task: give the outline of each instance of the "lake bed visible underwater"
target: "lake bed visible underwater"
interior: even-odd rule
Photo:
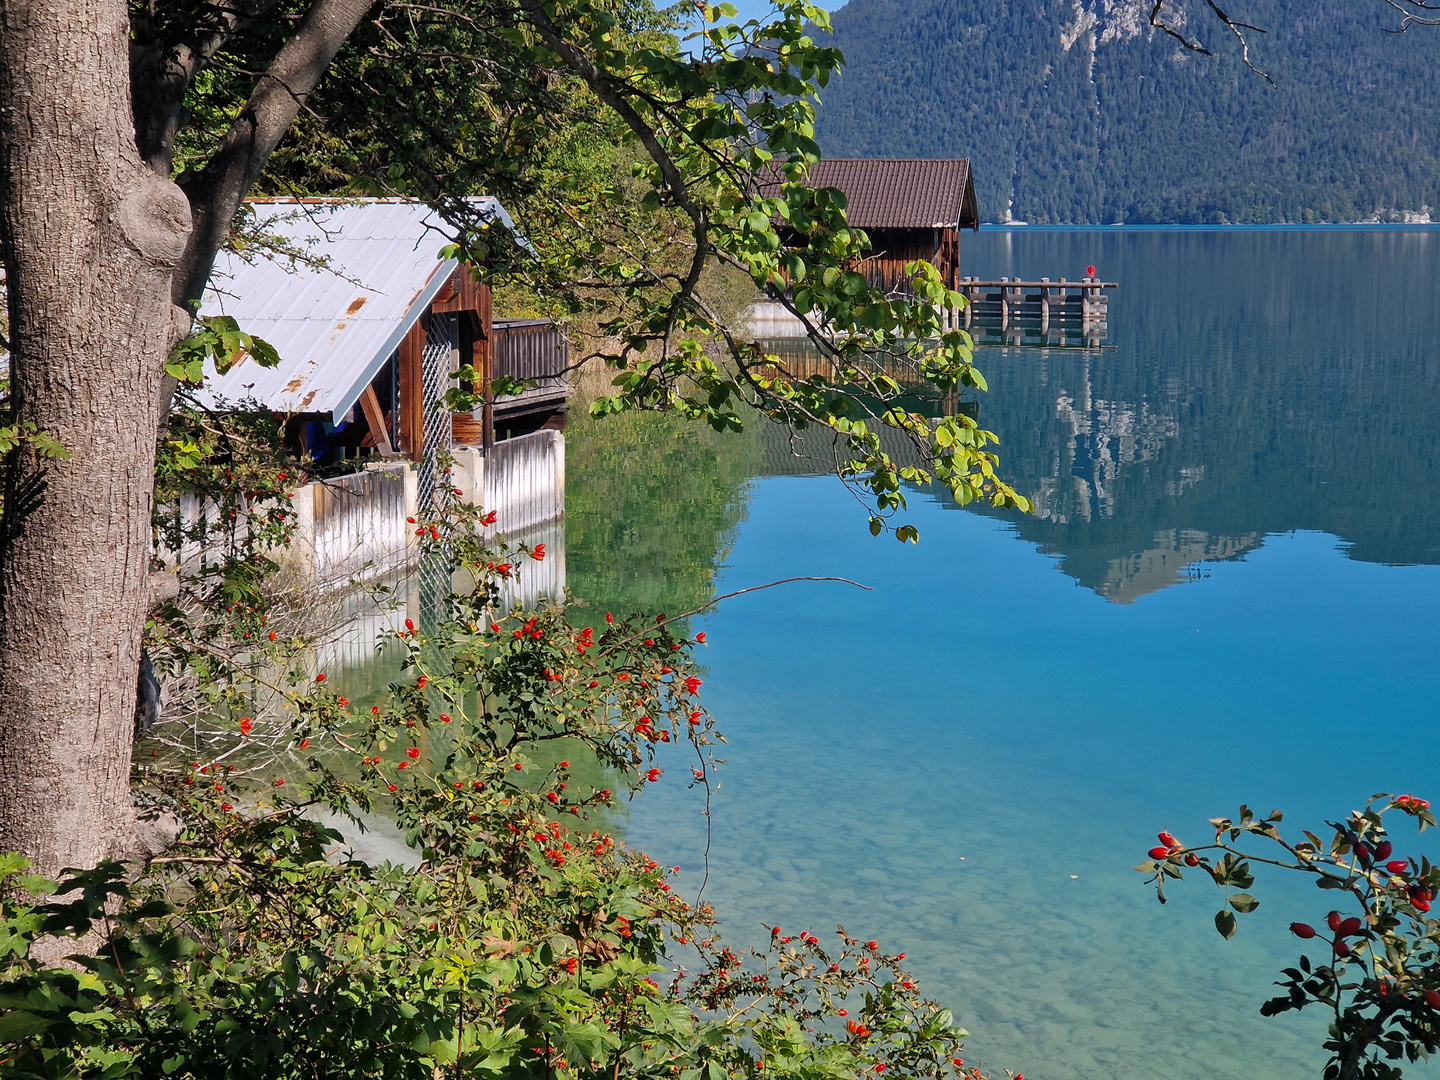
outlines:
[[[833,478],[809,476],[759,431],[725,439],[655,418],[575,419],[568,437],[567,549],[571,589],[601,606],[676,611],[727,591],[794,575],[842,575],[874,589],[807,582],[738,598],[695,625],[707,633],[705,700],[727,735],[706,892],[733,941],[760,942],[767,923],[824,933],[836,924],[909,955],[908,964],[973,1033],[967,1057],[1038,1080],[1318,1077],[1326,1018],[1317,1011],[1262,1020],[1258,1007],[1301,950],[1287,923],[1323,920],[1330,894],[1263,873],[1254,890],[1262,905],[1226,943],[1210,921],[1222,898],[1207,877],[1176,883],[1164,908],[1133,870],[1162,827],[1200,843],[1210,816],[1283,807],[1288,829],[1316,829],[1383,789],[1439,798],[1440,638],[1440,229],[988,229],[962,240],[965,275],[1080,278],[1087,263],[1117,282],[1103,350],[980,349],[982,425],[1000,433],[1003,472],[1038,503],[1034,517],[959,509],[936,492],[913,492],[908,519],[922,531],[914,547],[868,536],[864,513]],[[627,837],[662,861],[682,865],[681,892],[698,888],[706,836],[701,804],[679,762],[630,809]],[[1406,834],[1396,852],[1423,850]]]

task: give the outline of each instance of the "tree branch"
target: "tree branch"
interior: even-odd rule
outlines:
[[[696,246],[685,281],[671,305],[662,353],[668,357],[671,334],[681,307],[697,288],[711,249],[708,216],[690,195],[683,175],[671,156],[661,144],[655,131],[584,53],[564,37],[545,11],[543,0],[521,0],[521,5],[542,41],[589,85],[599,99],[614,110],[634,133],[658,167],[677,206],[691,219]]]
[[[174,139],[188,117],[182,100],[197,75],[233,35],[274,7],[276,0],[223,0],[203,6],[198,22],[177,41],[167,41],[153,24],[153,14],[147,12],[133,18],[130,57],[132,104],[137,146],[143,160],[158,176],[168,179],[171,173]]]
[[[243,200],[345,41],[355,32],[374,0],[317,0],[299,29],[284,45],[260,80],[246,105],[202,171],[183,186],[191,205],[194,227],[174,287],[174,298],[181,306],[200,299],[213,267],[214,259]]]
[[[1273,79],[1265,72],[1255,67],[1249,56],[1249,45],[1245,30],[1261,33],[1268,32],[1262,28],[1233,19],[1213,0],[1206,0],[1209,7],[1222,24],[1229,28],[1240,43],[1243,63],[1253,72],[1265,79],[1272,87],[1276,85]],[[1213,52],[1199,43],[1197,39],[1188,38],[1176,28],[1160,20],[1166,0],[1155,0],[1149,15],[1149,24],[1162,31],[1179,42],[1186,50],[1213,57]],[[1386,0],[1393,6],[1396,0]],[[1403,3],[1410,0],[1398,0]]]

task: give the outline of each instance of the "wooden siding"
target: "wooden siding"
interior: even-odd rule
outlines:
[[[421,358],[426,339],[427,318],[421,318],[410,328],[397,351],[398,403],[394,411],[395,442],[399,451],[412,460],[418,460],[422,448],[423,434],[423,415]]]
[[[519,380],[534,380],[538,384],[519,394],[496,398],[493,403],[495,415],[508,415],[529,410],[540,402],[553,401],[563,403],[569,392],[568,365],[569,361],[568,344],[561,330],[547,319],[499,320],[492,323],[491,356],[495,378],[509,377]]]
[[[954,229],[869,229],[867,233],[871,241],[871,250],[859,267],[873,287],[879,288],[888,294],[909,295],[909,280],[904,269],[907,264],[919,260],[930,261],[937,266],[947,287],[953,289],[957,288],[959,265],[959,232]]]

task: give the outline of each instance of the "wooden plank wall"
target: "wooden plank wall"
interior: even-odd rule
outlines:
[[[394,411],[397,449],[412,461],[418,460],[423,445],[423,416],[421,356],[426,340],[426,326],[429,318],[421,317],[410,329],[402,340],[397,356],[398,374],[398,401]]]
[[[871,241],[871,252],[861,264],[861,269],[872,286],[889,293],[908,293],[909,280],[904,271],[906,264],[918,260],[926,260],[936,264],[949,288],[956,288],[959,266],[959,237],[956,229],[866,229]]]

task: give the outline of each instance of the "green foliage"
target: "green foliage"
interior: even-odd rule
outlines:
[[[1277,85],[1246,69],[1230,33],[1202,7],[1183,25],[1217,54],[1211,58],[1190,53],[1144,23],[1150,9],[1086,4],[1097,18],[1092,30],[1070,5],[1038,6],[986,0],[852,0],[834,14],[835,43],[847,56],[846,72],[832,83],[817,121],[817,138],[828,156],[972,158],[983,220],[1033,223],[1230,223],[1353,221],[1440,205],[1440,137],[1430,103],[1415,93],[1440,61],[1440,36],[1420,26],[1401,36],[1390,32],[1402,16],[1383,3],[1272,1],[1250,4],[1242,18],[1268,31],[1251,37],[1251,58]]]
[[[790,428],[828,427],[841,443],[840,476],[870,495],[882,530],[905,504],[901,483],[943,482],[963,504],[981,496],[995,505],[1028,508],[1028,503],[996,475],[995,438],[962,413],[933,422],[899,405],[901,398],[985,385],[973,366],[969,335],[945,329],[943,312],[964,305],[928,262],[910,264],[909,296],[886,297],[872,289],[855,267],[869,247],[868,237],[846,224],[844,195],[804,184],[806,170],[819,156],[814,140],[815,96],[840,64],[839,53],[812,40],[808,26],[826,27],[824,11],[796,0],[778,5],[772,21],[706,26],[694,61],[645,45],[617,49],[604,22],[563,23],[568,38],[538,19],[540,41],[562,59],[577,53],[594,61],[573,63],[602,102],[611,105],[645,146],[651,160],[632,169],[637,188],[612,193],[672,223],[671,247],[683,236],[685,259],[654,266],[631,245],[599,245],[570,259],[572,273],[585,272],[612,304],[604,330],[618,345],[600,354],[615,371],[614,393],[591,404],[597,417],[632,410],[672,410],[720,431],[740,430],[747,408]],[[809,325],[822,362],[813,374],[797,375],[719,316],[706,301],[704,271],[712,262],[743,272],[759,292],[784,305]],[[901,431],[917,448],[922,464],[902,469],[880,448],[879,427]]]
[[[1395,813],[1413,818],[1420,832],[1437,824],[1429,802],[1411,795],[1380,794],[1340,821],[1328,822],[1329,841],[1306,829],[1294,842],[1282,837],[1280,810],[1261,818],[1243,804],[1236,819],[1211,818],[1215,841],[1188,847],[1167,831],[1159,834],[1160,843],[1136,869],[1146,874],[1164,903],[1164,882],[1182,878],[1182,867],[1199,867],[1224,891],[1225,907],[1214,916],[1217,929],[1227,940],[1237,932],[1236,914],[1250,914],[1261,902],[1247,892],[1254,884],[1255,865],[1309,875],[1334,903],[1350,903],[1355,916],[1334,909],[1314,924],[1294,921],[1289,929],[1302,941],[1315,941],[1323,950],[1318,960],[1302,954],[1297,966],[1283,970],[1282,994],[1266,1002],[1261,1011],[1266,1017],[1319,1004],[1334,1015],[1324,1047],[1330,1054],[1325,1080],[1397,1080],[1403,1073],[1398,1061],[1416,1061],[1440,1050],[1440,921],[1429,914],[1440,884],[1440,869],[1426,857],[1398,857],[1385,817]],[[1262,841],[1271,849],[1263,856],[1236,846],[1250,840]]]
[[[8,454],[23,445],[28,446],[38,457],[51,460],[66,460],[70,456],[61,443],[48,433],[37,428],[32,422],[18,422],[0,426],[0,455]]]
[[[131,872],[111,863],[48,885],[24,878],[21,858],[0,861],[5,901],[0,926],[0,1076],[211,1077],[409,1076],[584,1077],[850,1077],[889,1069],[903,1076],[976,1076],[955,1058],[964,1035],[947,1011],[924,999],[896,957],[839,930],[832,944],[775,928],[768,947],[741,955],[718,940],[710,908],[681,900],[661,866],[591,825],[590,817],[615,802],[615,791],[579,781],[570,760],[554,762],[551,747],[589,755],[633,795],[664,776],[660,754],[685,753],[688,783],[709,784],[717,735],[689,656],[695,642],[658,618],[608,619],[598,628],[576,624],[560,605],[500,614],[498,593],[545,550],[488,545],[478,509],[460,506],[420,525],[428,555],[463,573],[476,588],[447,597],[432,629],[406,624],[391,635],[404,653],[404,672],[384,700],[365,713],[329,687],[323,673],[286,692],[286,707],[266,732],[246,718],[195,761],[150,760],[138,778],[149,800],[173,807],[187,825],[176,847]],[[346,854],[339,835],[304,816],[317,805],[343,815],[383,813],[404,829],[418,866],[368,865]],[[74,939],[72,967],[46,967],[31,951],[40,938]]]
[[[905,505],[902,484],[944,483],[958,499],[1026,509],[1029,504],[998,476],[993,436],[963,414],[927,421],[915,402],[939,403],[955,387],[983,388],[965,332],[946,330],[943,312],[963,304],[928,263],[912,264],[907,296],[883,296],[857,271],[870,240],[845,222],[843,194],[807,187],[804,172],[818,157],[814,104],[843,58],[812,34],[829,16],[804,0],[784,0],[766,20],[735,24],[716,6],[683,53],[675,41],[676,20],[643,0],[465,0],[436,6],[383,5],[336,60],[289,143],[271,160],[262,190],[415,195],[437,204],[457,235],[454,247],[516,303],[596,329],[599,345],[576,361],[603,360],[613,370],[614,391],[593,404],[597,414],[666,409],[725,432],[740,430],[750,413],[792,428],[822,427],[837,437],[841,476],[874,503],[874,515],[886,530]],[[274,53],[276,28],[267,25],[227,43],[227,61],[191,88],[195,124],[180,160],[193,170],[208,139],[234,115],[252,72]],[[746,294],[773,298],[809,321],[821,361],[813,372],[790,372],[749,336],[737,312]],[[881,449],[876,431],[888,428],[913,444],[917,464],[900,467]],[[515,216],[515,232],[488,218],[466,197],[481,193],[499,197]],[[452,407],[473,404],[475,389],[452,393]]]
[[[241,330],[233,317],[223,316],[198,316],[190,334],[177,345],[166,364],[166,372],[186,386],[198,386],[203,382],[205,361],[210,360],[218,374],[223,375],[238,363],[250,358],[263,367],[275,367],[281,359],[272,345]]]

